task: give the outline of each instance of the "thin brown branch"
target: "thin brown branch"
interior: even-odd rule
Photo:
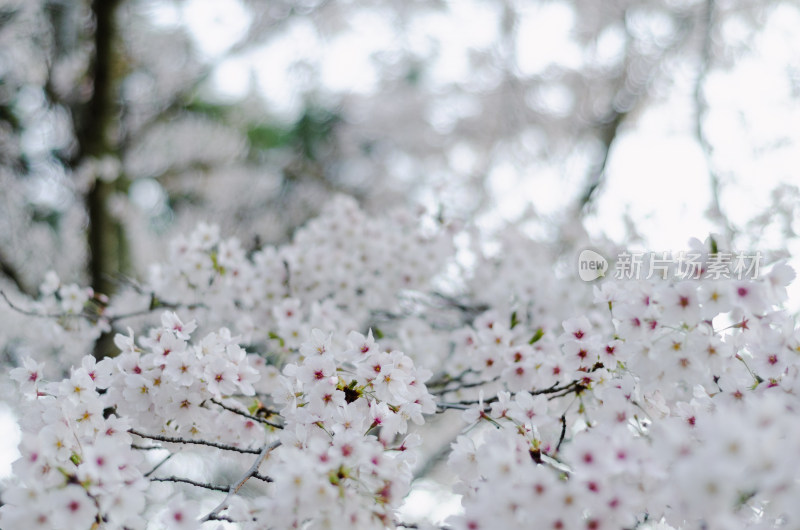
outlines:
[[[457,386],[430,391],[431,395],[443,395],[449,393],[458,391],[464,389],[473,388],[481,386],[495,382],[501,377],[497,376],[489,380],[480,381],[468,383],[462,383]]]
[[[246,418],[278,429],[283,429],[283,426],[269,421],[263,418],[260,418],[239,410],[233,408],[228,406],[221,402],[215,399],[211,399],[211,402],[230,412],[231,412]]]
[[[654,80],[663,70],[662,66],[670,54],[678,50],[691,33],[691,21],[679,16],[679,28],[672,40],[652,55],[645,55],[639,52],[632,36],[628,33],[623,74],[616,80],[617,92],[610,105],[607,113],[594,123],[593,127],[604,149],[597,163],[590,168],[586,184],[578,199],[577,210],[580,215],[588,213],[606,179],[606,171],[612,147],[618,138],[621,127],[627,118],[643,105],[648,95],[648,91]],[[632,79],[631,74],[635,71],[639,72],[639,79]],[[624,13],[626,27],[627,29],[627,13]]]
[[[210,490],[223,492],[227,492],[229,490],[224,486],[216,485],[212,484],[199,482],[188,479],[172,476],[168,477],[156,477],[150,478],[151,481],[164,482],[169,482],[184,483]]]
[[[395,526],[400,528],[419,529],[420,527],[418,523],[414,523],[395,522]],[[439,530],[449,530],[452,528],[445,525],[440,526],[435,526]]]
[[[211,516],[209,516],[208,520],[213,521],[223,521],[231,523],[237,523],[233,519],[227,516],[215,515]]]
[[[241,448],[230,445],[203,440],[198,440],[175,437],[171,437],[159,435],[142,433],[130,428],[129,432],[143,438],[170,443],[202,445],[219,449],[247,454],[260,454],[259,450],[253,449]]]
[[[566,415],[563,413],[560,419],[561,423],[561,430],[558,442],[556,448],[556,454],[559,450],[565,438],[566,432],[566,426],[567,424],[566,419]]]
[[[149,451],[154,450],[167,450],[167,449],[161,446],[156,445],[150,446],[144,446],[136,444],[131,444],[132,449]]]
[[[456,403],[448,402],[437,402],[436,406],[442,409],[442,411],[449,409],[462,410],[467,410],[471,408],[476,402],[472,404]],[[484,412],[488,412],[490,409],[485,407]]]
[[[618,135],[620,128],[628,113],[612,110],[606,118],[595,127],[599,133],[598,135],[603,145],[603,151],[599,161],[595,166],[590,169],[588,180],[584,190],[579,198],[579,210],[584,211],[588,210],[600,188],[605,180],[607,167],[610,155],[611,149]]]
[[[714,166],[713,157],[714,148],[706,133],[704,122],[708,114],[708,102],[704,93],[705,84],[709,73],[712,67],[713,55],[713,33],[716,9],[715,0],[706,0],[703,9],[701,27],[703,32],[701,44],[700,59],[693,92],[694,106],[694,132],[696,140],[701,148],[709,177],[711,196],[710,218],[718,223],[722,229],[729,245],[735,234],[735,229],[723,210],[721,204],[721,184],[720,177]]]
[[[257,472],[254,472],[251,477],[261,481],[269,483],[274,482],[274,481],[271,477],[264,475],[261,474]]]
[[[13,310],[21,314],[32,317],[53,319],[66,318],[78,318],[76,317],[89,318],[85,313],[68,313],[64,312],[60,313],[41,313],[24,309],[14,304],[7,296],[4,291],[0,290],[0,295]]]
[[[144,474],[145,477],[149,477],[151,475],[174,456],[178,453],[177,452],[175,453],[170,453],[151,469],[151,470]]]
[[[177,310],[181,309],[186,310],[192,310],[206,307],[203,303],[185,304],[181,304],[162,301],[156,297],[154,293],[150,293],[151,299],[148,307],[146,308],[122,314],[110,316],[106,319],[111,323],[113,323],[124,319],[149,315],[158,310],[172,309]]]
[[[438,292],[434,292],[433,296],[443,302],[449,307],[454,308],[462,312],[470,314],[480,314],[486,312],[489,308],[489,306],[485,304],[472,305],[462,302],[451,296]]]
[[[259,466],[270,452],[281,445],[281,441],[276,441],[272,443],[264,446],[251,466],[241,477],[237,482],[231,485],[225,498],[222,502],[200,521],[205,522],[211,520],[218,516],[220,512],[226,509],[231,498],[236,495],[243,485],[252,477],[257,476]]]
[[[575,380],[567,384],[559,386],[555,384],[550,387],[542,389],[536,389],[527,391],[532,395],[540,395],[555,394],[551,397],[561,397],[570,393],[582,391],[585,387],[579,381]],[[448,402],[449,405],[474,405],[479,403],[479,400],[475,399],[463,400],[452,402]],[[499,397],[496,395],[483,400],[483,403],[488,404],[498,401]]]
[[[36,295],[24,283],[19,272],[5,257],[1,252],[0,254],[0,272],[13,283],[20,292],[32,296]]]
[[[433,453],[428,455],[423,464],[414,471],[412,482],[427,477],[451,452],[452,445],[462,433],[460,429],[455,435],[451,435],[448,442],[443,444],[439,444],[438,448]]]
[[[436,379],[428,382],[426,385],[429,388],[441,387],[451,383],[464,381],[463,380],[464,377],[471,373],[477,373],[469,367],[457,375],[452,377],[448,374],[444,374]]]

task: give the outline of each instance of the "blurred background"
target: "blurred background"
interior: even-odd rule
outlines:
[[[687,239],[715,233],[742,249],[788,248],[797,228],[800,115],[800,3],[793,1],[729,0],[107,0],[94,2],[59,0],[0,0],[0,284],[33,295],[48,269],[109,294],[119,273],[135,275],[164,251],[164,241],[204,220],[221,224],[223,234],[239,236],[249,249],[285,240],[336,192],[353,195],[371,212],[396,204],[416,204],[499,231],[510,222],[542,237],[565,237],[582,230],[658,250],[684,249]]]

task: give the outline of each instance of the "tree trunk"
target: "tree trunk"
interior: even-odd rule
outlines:
[[[78,135],[80,150],[78,163],[111,155],[116,157],[115,133],[114,129],[118,119],[117,89],[115,48],[116,35],[115,12],[120,0],[95,0],[92,5],[92,11],[95,21],[95,55],[93,67],[93,93],[84,110]],[[95,179],[93,186],[84,199],[89,220],[88,233],[89,257],[88,270],[90,274],[92,288],[98,293],[110,295],[114,289],[113,277],[120,272],[119,258],[122,254],[123,237],[121,227],[108,210],[108,201],[114,189],[114,183]],[[96,342],[94,355],[100,358],[110,353],[111,336],[103,336]]]

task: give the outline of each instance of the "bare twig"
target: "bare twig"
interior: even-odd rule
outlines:
[[[586,185],[579,196],[577,211],[579,215],[588,213],[606,179],[606,171],[612,147],[617,140],[622,126],[627,118],[643,105],[648,96],[648,89],[662,68],[666,58],[681,47],[690,33],[691,24],[681,16],[678,30],[674,34],[673,39],[650,57],[636,51],[636,44],[628,31],[623,73],[617,80],[618,89],[607,113],[594,123],[593,127],[603,147],[603,151],[597,163],[590,168]],[[631,79],[633,71],[643,72],[640,79]],[[623,21],[627,30],[627,22]],[[636,64],[646,61],[646,64]],[[623,11],[623,17],[627,16]]]
[[[177,477],[172,476],[170,477],[159,477],[151,478],[150,481],[184,483],[203,488],[211,490],[223,492],[227,492],[229,490],[224,486],[216,485],[212,484],[199,482],[188,479]]]
[[[144,474],[145,477],[149,477],[151,475],[164,464],[174,456],[178,453],[177,452],[175,453],[170,453],[151,469],[151,470]]]
[[[78,313],[69,313],[65,312],[48,314],[49,313],[41,313],[24,309],[14,304],[7,296],[4,291],[0,290],[0,295],[12,309],[23,315],[41,318],[55,319],[69,317],[76,318],[80,317],[84,318],[88,318],[88,316],[82,312]]]
[[[436,451],[432,454],[427,456],[424,463],[414,472],[412,481],[416,481],[429,475],[445,458],[451,451],[452,445],[462,433],[460,429],[455,435],[451,435],[448,442],[440,445]]]
[[[553,394],[548,397],[549,400],[555,399],[559,397],[563,397],[572,393],[580,394],[580,393],[587,388],[578,381],[574,381],[565,387],[555,389],[551,392],[541,391],[537,393],[544,394]]]
[[[202,445],[219,449],[248,454],[260,454],[260,450],[252,449],[241,448],[230,445],[203,440],[197,440],[175,437],[170,437],[159,435],[141,433],[131,428],[128,432],[144,438],[170,443]]]
[[[19,272],[10,262],[6,260],[2,253],[0,256],[0,272],[14,284],[19,291],[32,297],[35,293],[28,289],[21,277]]]
[[[606,118],[595,125],[603,146],[603,151],[598,163],[593,166],[590,170],[588,180],[584,190],[579,198],[579,211],[586,211],[591,205],[598,191],[604,183],[606,175],[606,171],[612,147],[617,138],[621,126],[629,112],[624,112],[612,110]]]
[[[565,396],[573,392],[580,392],[586,388],[579,381],[575,380],[565,385],[559,386],[556,384],[550,387],[542,389],[527,391],[532,395],[540,395],[553,394],[552,398]],[[476,399],[470,400],[463,400],[452,402],[445,402],[439,403],[445,405],[474,405],[480,402]],[[499,397],[496,395],[483,400],[483,403],[488,404],[498,401]],[[456,408],[455,406],[447,408]]]
[[[711,216],[714,221],[718,222],[725,233],[729,245],[735,233],[734,227],[722,210],[721,201],[721,188],[720,177],[714,167],[713,158],[713,146],[707,136],[703,123],[708,113],[708,104],[704,93],[704,89],[707,77],[712,65],[713,30],[715,22],[715,0],[706,0],[704,7],[702,26],[703,31],[701,52],[697,75],[695,81],[693,97],[694,101],[694,132],[696,139],[702,150],[710,181],[711,195]]]
[[[248,479],[258,474],[258,468],[269,453],[276,448],[281,445],[281,441],[276,441],[266,446],[259,452],[257,457],[251,466],[236,483],[232,484],[227,491],[228,493],[221,503],[202,519],[201,522],[205,522],[211,520],[218,516],[220,512],[227,508],[230,500],[239,490],[246,483]]]
[[[141,450],[167,450],[167,449],[161,446],[156,445],[150,446],[144,446],[136,444],[132,444],[131,447],[132,449]]]
[[[439,292],[434,292],[433,296],[444,302],[448,306],[459,310],[465,313],[474,314],[479,314],[483,313],[489,309],[489,306],[485,304],[473,305],[469,305],[460,301],[453,297]]]
[[[395,522],[395,526],[400,528],[419,529],[420,527],[418,523],[406,523],[397,521],[399,522]],[[439,530],[450,530],[451,527],[445,525],[435,527]]]
[[[443,410],[449,409],[462,410],[466,410],[470,409],[473,405],[477,404],[477,402],[470,404],[459,403],[443,402],[439,402],[435,405]],[[485,407],[484,412],[488,412],[490,409]]]
[[[565,438],[566,432],[566,426],[567,424],[566,419],[566,415],[563,413],[560,419],[562,425],[558,443],[556,447],[556,454],[559,450]]]
[[[471,373],[477,373],[469,367],[457,375],[452,377],[448,374],[444,374],[436,379],[430,381],[425,385],[429,388],[433,388],[443,386],[455,382],[461,382],[465,376]]]
[[[261,473],[255,472],[252,474],[252,478],[263,481],[264,482],[270,483],[274,481],[271,477],[264,475],[259,474]]]
[[[118,315],[114,315],[108,318],[109,322],[113,323],[120,320],[141,316],[145,316],[150,314],[157,310],[164,309],[178,309],[193,310],[198,308],[207,307],[201,303],[186,304],[172,303],[161,300],[152,292],[145,292],[138,288],[137,291],[141,294],[145,294],[150,297],[149,306],[146,308],[128,313]]]
[[[462,383],[454,387],[448,388],[444,388],[429,392],[433,395],[443,395],[448,393],[455,392],[462,389],[472,388],[492,383],[497,381],[501,378],[499,375],[491,379],[468,383]]]
[[[241,416],[249,419],[281,430],[283,426],[276,423],[271,422],[265,419],[254,416],[243,411],[238,410],[228,406],[221,402],[215,399],[211,399],[211,402],[217,405],[226,410]]]
[[[235,521],[231,518],[227,516],[218,515],[214,515],[209,517],[209,520],[220,521],[225,521],[230,523],[234,523],[237,521]]]

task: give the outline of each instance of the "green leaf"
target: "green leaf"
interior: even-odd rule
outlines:
[[[286,146],[290,144],[292,139],[291,132],[279,127],[263,124],[253,126],[247,130],[247,135],[251,148],[258,150],[267,150]]]
[[[414,86],[418,85],[422,77],[422,68],[418,65],[412,65],[407,71],[404,77],[405,80],[409,85]]]
[[[516,311],[514,311],[511,316],[510,329],[514,329],[520,322]]]
[[[54,231],[58,232],[60,225],[62,215],[60,211],[35,207],[32,212],[32,220],[35,222],[45,223]]]
[[[341,116],[335,112],[330,111],[310,104],[295,124],[292,130],[292,139],[297,150],[308,160],[316,160],[320,148],[331,139],[334,127],[341,121]]]
[[[531,345],[535,343],[540,340],[543,336],[544,332],[542,328],[538,328],[536,332],[530,340],[529,343]]]
[[[221,275],[225,275],[225,268],[221,266],[220,265],[218,259],[218,255],[216,251],[215,251],[210,254],[210,256],[212,263],[213,269],[216,271]]]
[[[273,332],[269,332],[268,337],[271,339],[278,340],[281,348],[285,347],[285,341],[280,336]]]
[[[230,105],[216,103],[200,100],[193,100],[184,106],[187,111],[205,116],[218,121],[223,121],[233,107]]]

